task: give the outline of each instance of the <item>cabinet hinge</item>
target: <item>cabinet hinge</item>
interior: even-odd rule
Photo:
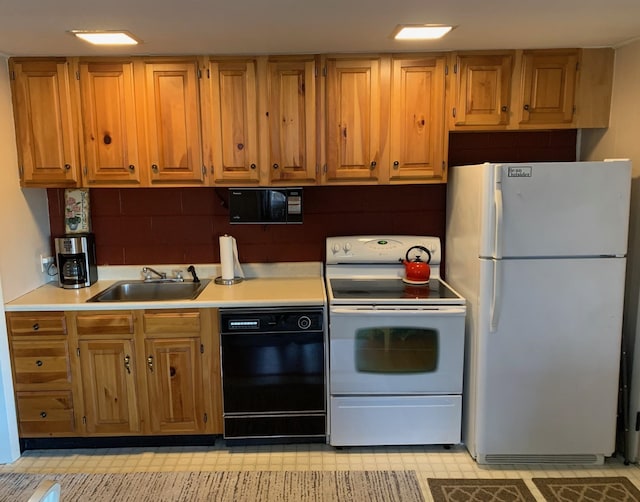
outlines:
[[[454,63],[453,70],[454,74],[457,74],[457,68],[458,70],[457,65],[458,67],[457,62],[455,65]]]
[[[452,113],[454,119],[456,116],[456,109],[455,106],[452,110]]]
[[[202,168],[202,172],[203,176],[206,176],[207,172],[206,166],[203,163]]]
[[[577,108],[575,104],[572,109],[572,114],[574,114],[575,115]]]
[[[580,63],[578,62],[576,62],[576,71],[579,71],[580,67]]]
[[[75,72],[76,80],[78,80],[79,82],[80,78],[80,72],[78,71]]]
[[[203,354],[204,354],[204,345],[202,344],[200,344],[200,353]]]
[[[202,78],[202,73],[199,67],[197,70],[197,78],[200,79]]]
[[[327,174],[327,166],[325,163],[322,168],[324,176],[325,175]]]
[[[11,71],[10,74],[10,80],[15,80],[16,76],[15,78],[15,71]]]
[[[207,79],[210,79],[210,70],[211,69],[207,68]]]
[[[204,418],[203,416],[204,423],[207,423],[208,419],[208,417],[207,413],[204,413]]]
[[[317,65],[314,65],[314,77],[318,77],[318,70]]]
[[[80,357],[80,350],[79,346],[76,350],[77,356],[78,357]]]
[[[325,77],[327,76],[327,70],[326,66],[322,68],[322,76]]]
[[[22,179],[23,179],[24,175],[24,170],[23,166],[19,166],[18,168],[19,172],[19,178]]]
[[[445,76],[447,76],[449,71],[448,66],[449,65],[445,65],[444,70]]]
[[[211,165],[211,169],[210,170],[212,176],[214,173],[214,165]]]
[[[83,415],[82,420],[83,425],[86,425],[87,421],[86,416],[84,416]]]
[[[83,172],[86,177],[88,173],[88,169],[87,166],[84,166],[83,168]]]
[[[444,170],[446,167],[446,163],[443,159],[442,164],[442,169]]]

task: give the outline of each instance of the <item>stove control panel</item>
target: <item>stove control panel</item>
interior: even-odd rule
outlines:
[[[436,237],[424,236],[397,236],[361,236],[329,237],[326,241],[326,264],[370,263],[398,263],[401,259],[405,259],[407,251],[415,246],[424,246],[432,253],[430,263],[436,265],[440,263],[441,257],[440,239]],[[409,259],[414,259],[418,256],[425,262],[428,258],[427,254],[418,250],[413,250]]]

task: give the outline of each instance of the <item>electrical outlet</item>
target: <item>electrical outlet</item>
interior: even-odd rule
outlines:
[[[45,272],[48,271],[49,266],[54,263],[54,258],[51,256],[40,255],[41,271],[41,272]]]

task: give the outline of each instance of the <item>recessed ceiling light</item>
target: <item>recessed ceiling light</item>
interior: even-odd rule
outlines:
[[[437,25],[398,25],[392,36],[397,40],[419,40],[438,39],[442,37],[454,28],[453,26]]]
[[[137,45],[139,42],[133,35],[126,31],[106,30],[97,31],[75,30],[69,30],[71,34],[94,45]]]

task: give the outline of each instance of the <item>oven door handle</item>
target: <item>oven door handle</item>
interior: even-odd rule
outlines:
[[[332,307],[329,314],[339,314],[352,315],[363,314],[377,316],[391,316],[421,315],[466,315],[466,308],[461,306],[448,306],[444,308],[436,307],[411,307],[407,308],[395,307],[384,308],[376,307]]]

